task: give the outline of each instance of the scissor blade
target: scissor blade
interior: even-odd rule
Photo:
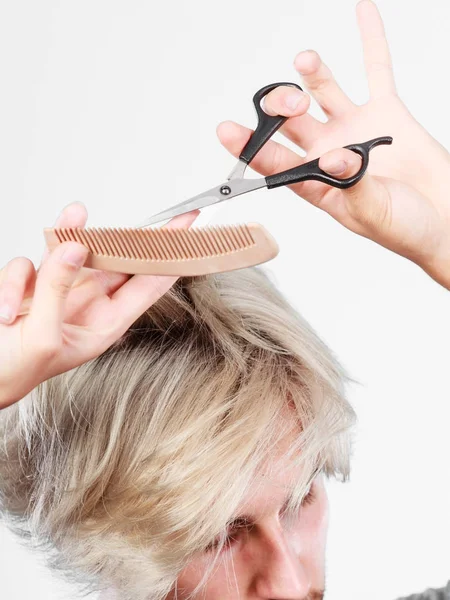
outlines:
[[[149,218],[144,222],[137,226],[137,228],[145,227],[174,217],[180,214],[203,208],[234,197],[266,186],[265,178],[259,179],[239,179],[231,181],[227,181],[222,184],[178,204],[154,215]]]
[[[207,206],[212,205],[225,199],[227,199],[220,194],[220,185],[214,188],[171,207],[152,216],[143,223],[137,226],[138,228],[154,224],[174,217],[180,214],[186,213],[194,210],[203,208]]]

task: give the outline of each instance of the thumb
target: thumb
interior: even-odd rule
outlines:
[[[365,233],[372,232],[381,233],[386,226],[389,218],[390,208],[389,194],[381,179],[371,176],[367,171],[360,181],[350,188],[339,190],[344,199],[345,213],[360,226],[358,227],[349,227],[358,233]],[[344,179],[354,176],[361,167],[362,160],[358,153],[342,148],[325,153],[319,160],[319,166],[322,170],[339,179]],[[328,212],[332,213],[331,204]],[[339,220],[342,221],[342,212]],[[348,223],[344,223],[347,227]]]

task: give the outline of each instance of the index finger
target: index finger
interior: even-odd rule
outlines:
[[[87,216],[87,211],[85,205],[80,202],[74,202],[63,208],[54,225],[55,228],[71,227],[73,228],[86,226]],[[41,264],[47,259],[50,254],[48,247],[46,247],[41,260]]]
[[[307,112],[310,104],[310,96],[304,92],[290,86],[279,86],[266,95],[263,100],[263,108],[266,113],[272,116],[281,115],[288,117],[302,115]]]
[[[280,115],[288,117],[287,121],[281,127],[280,132],[292,141],[307,151],[314,141],[322,135],[322,130],[323,124],[307,112],[310,105],[310,97],[307,93],[298,91],[298,89],[287,86],[279,86],[270,92],[264,99],[263,110],[271,116]]]
[[[367,74],[370,96],[372,98],[394,94],[396,94],[396,88],[391,57],[383,23],[381,16],[377,7],[372,0],[362,0],[357,6],[357,19],[362,41],[366,74]]]

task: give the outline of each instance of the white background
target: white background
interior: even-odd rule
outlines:
[[[132,226],[146,217],[224,180],[235,162],[216,139],[215,129],[220,120],[233,119],[252,128],[256,117],[251,98],[260,87],[275,81],[299,81],[292,65],[296,52],[311,47],[320,51],[354,101],[364,102],[367,94],[353,0],[244,0],[172,2],[99,0],[60,1],[2,0],[0,7],[0,265],[21,254],[39,261],[43,248],[42,228],[52,226],[59,211],[71,201],[82,200],[88,208],[90,226]],[[328,600],[388,600],[430,587],[442,587],[450,577],[449,386],[450,326],[449,295],[414,265],[351,233],[285,189],[263,190],[203,212],[197,224],[255,221],[265,224],[280,244],[280,254],[269,266],[283,291],[322,336],[361,385],[350,390],[359,419],[351,482],[329,486],[332,510],[328,557]],[[429,0],[426,4],[404,0],[379,0],[392,50],[399,91],[413,113],[446,147],[450,147],[448,71],[450,4],[447,0]],[[76,597],[0,528],[0,597],[9,600],[71,599]]]

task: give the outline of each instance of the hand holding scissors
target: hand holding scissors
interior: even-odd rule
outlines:
[[[357,173],[350,177],[343,179],[336,178],[322,170],[319,166],[319,158],[309,162],[276,174],[261,178],[253,179],[243,179],[246,168],[264,145],[286,121],[287,117],[279,115],[269,115],[261,108],[261,102],[266,95],[279,86],[290,86],[302,90],[297,84],[281,82],[271,84],[262,88],[254,95],[253,100],[258,117],[258,125],[242,151],[237,164],[228,177],[226,181],[196,196],[154,215],[137,227],[145,227],[193,210],[202,208],[265,187],[269,189],[301,182],[308,180],[315,180],[342,189],[349,188],[360,181],[367,169],[369,161],[369,152],[378,145],[392,143],[392,138],[388,136],[380,137],[361,143],[355,143],[345,147],[358,154],[362,159],[360,168]]]

